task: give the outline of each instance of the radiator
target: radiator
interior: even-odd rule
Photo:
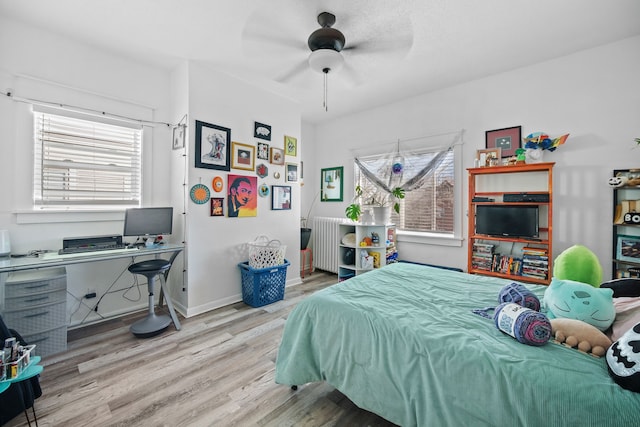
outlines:
[[[347,222],[346,218],[318,217],[313,217],[313,224],[312,238],[313,263],[315,268],[329,272],[338,273],[338,255],[340,239],[339,232],[339,224]]]

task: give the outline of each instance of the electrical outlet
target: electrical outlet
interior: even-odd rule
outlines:
[[[97,294],[96,291],[92,290],[88,290],[86,294],[85,295],[85,299],[89,299],[96,298]]]

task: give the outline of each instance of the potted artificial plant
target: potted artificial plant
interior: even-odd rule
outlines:
[[[399,187],[395,187],[388,193],[377,188],[372,194],[365,194],[361,186],[357,185],[355,189],[354,203],[348,205],[345,211],[346,217],[354,221],[358,221],[363,212],[363,206],[359,203],[355,202],[356,199],[364,200],[364,206],[373,206],[375,223],[385,223],[389,216],[391,207],[396,213],[400,214],[400,199],[404,199],[405,195],[405,190]]]

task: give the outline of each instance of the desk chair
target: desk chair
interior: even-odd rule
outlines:
[[[172,262],[162,259],[153,259],[132,264],[127,268],[131,273],[136,274],[144,275],[147,279],[149,298],[149,304],[147,316],[131,325],[130,330],[134,335],[143,338],[155,336],[163,331],[173,322],[177,330],[180,330],[180,325],[172,303],[169,297],[166,298],[171,317],[163,314],[159,315],[155,314],[155,309],[154,292],[156,277],[160,276],[161,288],[161,294],[167,294],[165,279],[165,274],[171,268]]]

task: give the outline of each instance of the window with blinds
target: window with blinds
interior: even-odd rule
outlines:
[[[455,186],[455,179],[454,150],[448,150],[443,159],[432,172],[425,176],[418,188],[405,192],[405,198],[400,201],[400,214],[395,213],[392,209],[391,221],[400,230],[417,232],[441,233],[450,235],[454,234],[455,214],[454,210]],[[425,152],[404,153],[405,162],[413,164],[417,170],[425,168],[437,153],[433,151],[423,151]],[[354,170],[355,185],[360,185],[368,193],[372,193],[375,185],[363,175],[359,168],[355,165]],[[364,157],[359,162],[367,164],[367,169],[374,170],[385,155]]]
[[[34,107],[35,162],[34,167],[34,204],[36,208],[57,208],[61,209],[80,208],[134,207],[140,205],[141,193],[141,147],[142,131],[141,126],[124,124],[106,119],[63,112],[52,112],[47,109]]]

